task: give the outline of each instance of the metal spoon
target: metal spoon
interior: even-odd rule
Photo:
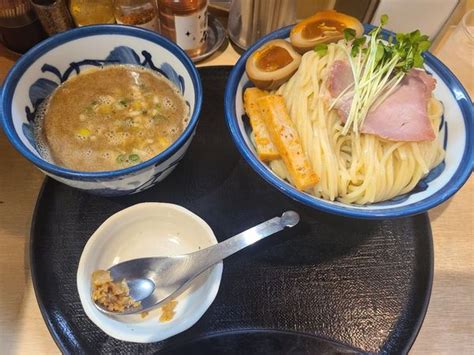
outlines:
[[[93,302],[99,310],[107,314],[120,315],[133,314],[153,309],[160,306],[176,297],[185,290],[196,277],[213,265],[246,247],[287,227],[294,227],[299,221],[299,215],[293,211],[288,211],[283,213],[281,217],[276,217],[251,228],[211,247],[188,254],[169,257],[152,257],[129,260],[115,265],[109,269],[112,279],[118,281],[125,279],[129,288],[129,294],[135,301],[141,301],[141,306],[127,309],[123,312],[110,312],[97,303]]]

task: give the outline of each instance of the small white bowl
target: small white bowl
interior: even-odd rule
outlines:
[[[151,311],[144,319],[139,315],[118,316],[110,317],[96,309],[91,298],[91,275],[94,270],[106,269],[118,263],[135,258],[158,256],[169,256],[189,253],[218,243],[213,232],[205,221],[190,211],[178,205],[163,203],[141,203],[125,209],[108,218],[89,239],[82,253],[77,273],[77,285],[81,302],[87,316],[100,328],[110,336],[120,340],[143,343],[160,341],[184,331],[196,323],[207,310],[217,295],[223,269],[222,262],[214,266],[194,280],[189,289],[177,297],[176,314],[170,322],[160,322],[161,309]]]

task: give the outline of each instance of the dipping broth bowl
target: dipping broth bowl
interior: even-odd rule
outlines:
[[[133,194],[144,190],[158,183],[168,176],[184,155],[193,138],[197,125],[202,102],[202,88],[200,78],[194,65],[184,51],[167,39],[153,32],[135,27],[116,25],[98,25],[78,28],[54,36],[37,45],[20,58],[7,75],[1,91],[1,125],[8,139],[19,152],[47,175],[65,184],[94,194],[112,196]],[[130,167],[114,171],[84,172],[72,170],[59,166],[43,158],[38,151],[34,133],[35,116],[39,106],[62,82],[86,69],[112,64],[133,64],[158,71],[175,84],[182,94],[189,108],[189,120],[187,126],[177,140],[165,150],[151,159]]]

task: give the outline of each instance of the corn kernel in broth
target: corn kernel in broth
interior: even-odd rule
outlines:
[[[132,65],[111,65],[100,68],[90,69],[68,80],[58,87],[39,109],[35,122],[35,135],[37,146],[42,157],[54,163],[74,170],[85,171],[100,171],[115,170],[128,167],[150,159],[160,153],[176,140],[186,127],[189,119],[189,109],[178,89],[170,81],[160,74],[148,69]]]

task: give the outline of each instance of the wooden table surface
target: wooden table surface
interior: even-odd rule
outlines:
[[[28,251],[30,224],[36,200],[44,175],[11,147],[2,131],[0,138],[0,286],[0,354],[55,354],[59,352],[43,321],[35,298],[28,267]],[[432,225],[435,257],[433,290],[427,314],[420,332],[411,351],[412,354],[474,354],[474,274],[473,203],[474,179],[470,178],[464,187],[453,198],[429,212]],[[231,45],[224,45],[220,51],[200,65],[212,65],[233,64],[240,57]],[[4,49],[0,47],[0,81],[4,78],[8,70],[17,58]],[[472,80],[472,71],[464,74]]]

